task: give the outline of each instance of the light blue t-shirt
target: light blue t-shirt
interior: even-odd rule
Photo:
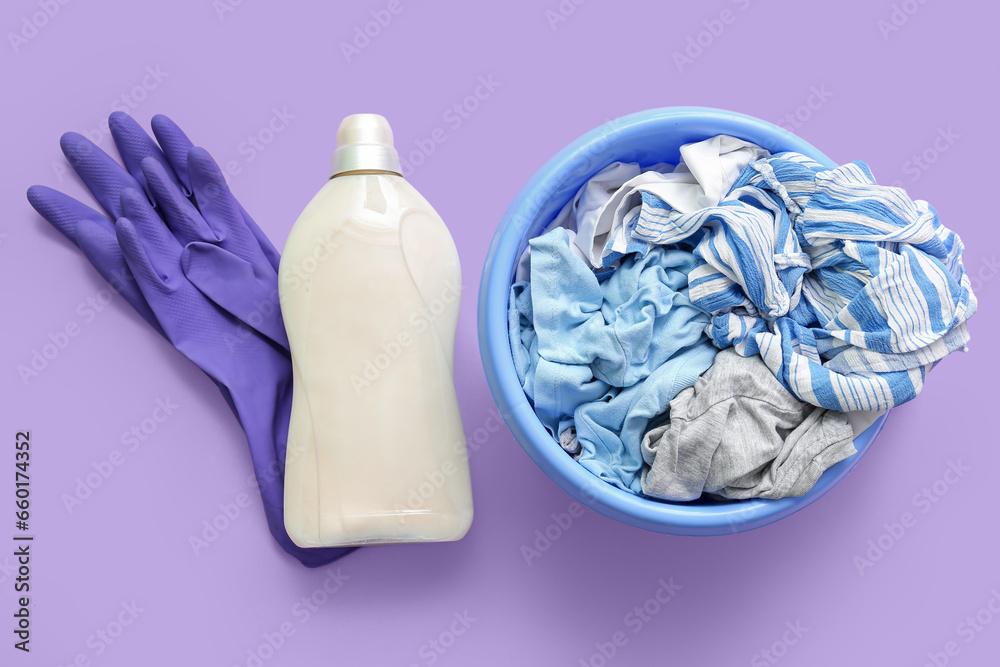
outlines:
[[[670,400],[708,369],[717,351],[704,334],[710,316],[692,304],[687,293],[687,274],[696,262],[690,251],[659,246],[643,256],[624,257],[620,265],[603,283],[570,246],[571,240],[565,229],[557,228],[531,241],[530,282],[517,283],[511,287],[510,338],[518,376],[542,423],[554,438],[573,425],[582,450],[578,462],[603,480],[636,493],[640,492],[641,440],[651,420],[666,413]]]

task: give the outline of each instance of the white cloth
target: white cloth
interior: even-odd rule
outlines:
[[[717,206],[729,192],[742,170],[754,160],[769,156],[769,152],[754,144],[726,135],[719,135],[702,141],[683,145],[680,150],[682,162],[672,171],[647,170],[627,181],[605,202],[592,220],[594,224],[585,226],[578,221],[576,244],[585,249],[591,265],[597,268],[607,265],[608,256],[626,254],[635,250],[630,245],[630,224],[634,222],[641,209],[643,191],[654,195],[681,214],[691,213],[708,207]]]
[[[589,250],[597,215],[614,193],[626,183],[641,174],[642,170],[637,163],[614,162],[603,169],[590,179],[560,211],[552,222],[541,232],[539,236],[559,227],[566,228],[569,232],[573,252],[589,264]],[[530,248],[526,247],[519,259],[514,282],[529,281],[530,272]],[[662,164],[649,168],[671,170],[674,166]],[[580,230],[584,230],[582,239],[578,242],[577,237]]]
[[[680,149],[681,160],[678,166],[662,163],[643,168],[636,163],[614,162],[595,174],[560,211],[554,219],[539,235],[558,227],[566,228],[570,233],[573,251],[594,268],[606,268],[620,256],[640,249],[631,244],[629,231],[641,208],[643,191],[658,197],[682,214],[717,205],[728,194],[740,173],[751,161],[770,155],[766,150],[748,142],[726,135],[719,135],[702,141],[683,145]],[[514,282],[528,281],[530,273],[530,249],[526,247],[519,259]],[[643,244],[642,251],[648,250],[648,245]]]

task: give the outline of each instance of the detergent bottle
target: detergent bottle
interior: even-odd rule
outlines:
[[[292,357],[293,393],[284,476],[284,523],[290,538],[301,547],[332,547],[387,543],[453,541],[465,536],[473,516],[468,457],[453,377],[454,347],[461,292],[461,275],[457,250],[448,229],[429,203],[403,178],[389,123],[378,114],[357,114],[346,117],[339,127],[331,178],[306,207],[290,231],[278,269],[280,301]]]

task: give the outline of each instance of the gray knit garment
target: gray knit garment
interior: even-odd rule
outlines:
[[[648,467],[642,474],[642,490],[645,495],[671,501],[696,500],[704,492],[731,499],[765,498],[770,499],[802,495],[808,492],[827,468],[855,453],[852,429],[843,413],[800,402],[785,389],[758,356],[742,357],[731,347],[718,354],[712,366],[690,387],[679,393],[670,403],[669,422],[646,433],[642,442],[642,455]]]

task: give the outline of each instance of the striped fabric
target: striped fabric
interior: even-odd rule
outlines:
[[[714,316],[706,331],[718,348],[734,347],[742,356],[760,355],[774,375],[800,400],[835,410],[882,410],[916,397],[930,368],[948,353],[965,346],[969,338],[966,323],[977,307],[962,261],[963,245],[958,235],[943,226],[929,203],[911,200],[902,189],[877,185],[866,164],[857,161],[831,170],[800,154],[783,153],[754,161],[741,174],[730,193],[719,205],[682,215],[651,193],[643,193],[641,210],[624,223],[635,246],[664,245],[686,240],[696,245],[697,265],[689,272],[691,301]]]

